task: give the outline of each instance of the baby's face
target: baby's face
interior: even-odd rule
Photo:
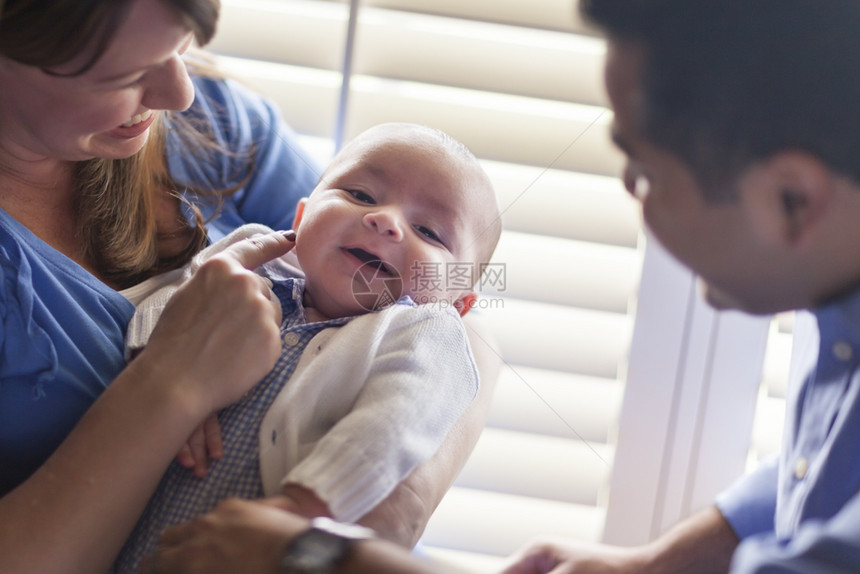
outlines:
[[[334,161],[307,202],[297,233],[296,255],[307,278],[306,303],[330,318],[360,314],[390,303],[404,295],[409,295],[418,303],[453,302],[469,292],[477,273],[478,239],[487,224],[482,214],[488,212],[483,192],[471,191],[483,185],[474,165],[426,135],[408,130],[381,131],[362,136]]]

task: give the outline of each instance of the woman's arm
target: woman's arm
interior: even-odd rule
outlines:
[[[106,571],[127,536],[166,467],[196,425],[216,409],[237,399],[272,366],[280,350],[279,334],[272,317],[273,310],[255,274],[246,270],[285,252],[293,245],[278,233],[238,245],[211,263],[179,292],[168,307],[147,348],[110,385],[56,451],[30,478],[0,500],[0,571],[5,573],[86,573]]]

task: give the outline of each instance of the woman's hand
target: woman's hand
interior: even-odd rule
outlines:
[[[267,286],[253,270],[269,260],[283,255],[294,246],[294,240],[287,238],[288,233],[272,233],[257,236],[234,244],[204,263],[186,284],[179,288],[166,307],[146,347],[135,362],[146,363],[176,382],[176,396],[188,402],[189,414],[199,419],[237,400],[272,368],[281,350],[276,309],[272,305]]]
[[[190,522],[167,529],[159,541],[156,553],[143,559],[141,574],[243,574],[247,573],[264,574],[276,574],[280,571],[278,565],[290,539],[310,526],[307,520],[284,510],[286,503],[281,496],[253,501],[232,499],[222,502],[211,512]]]

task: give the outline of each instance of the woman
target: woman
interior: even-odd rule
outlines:
[[[204,45],[213,35],[219,9],[218,0],[5,0],[0,17],[0,427],[0,569],[4,572],[101,572],[108,568],[166,467],[196,426],[213,412],[237,399],[269,370],[281,348],[270,305],[252,269],[293,247],[282,234],[240,244],[206,266],[176,297],[182,301],[167,310],[146,349],[126,368],[120,349],[140,281],[181,266],[207,242],[250,220],[287,229],[297,197],[312,188],[318,176],[270,105],[230,82],[188,75],[185,53],[193,40]],[[462,422],[464,430],[367,519],[369,524],[384,524],[391,537],[412,543],[474,442],[486,403],[482,399]]]

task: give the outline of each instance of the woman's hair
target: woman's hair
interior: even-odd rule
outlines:
[[[66,63],[88,51],[89,59],[77,73],[83,73],[93,65],[102,55],[131,8],[132,0],[6,0],[0,4],[0,54],[24,64],[47,69]],[[220,0],[160,0],[176,12],[201,46],[209,42],[214,35],[220,8]]]
[[[860,182],[860,1],[845,0],[581,0],[583,16],[605,30],[613,38],[633,41],[642,46],[646,58],[642,82],[643,104],[639,127],[647,140],[677,156],[690,167],[710,200],[730,199],[734,194],[733,184],[742,170],[783,150],[794,149],[813,154],[834,170]]]
[[[170,193],[184,201],[168,171],[166,155],[166,122],[195,152],[211,153],[215,145],[207,130],[197,127],[177,114],[166,112],[157,114],[146,144],[140,152],[128,158],[116,160],[94,159],[77,163],[75,179],[78,190],[78,233],[87,257],[92,260],[101,275],[121,287],[131,286],[150,276],[182,265],[206,243],[205,229],[199,210],[190,206],[197,220],[188,227],[188,244],[177,254],[163,255],[159,248],[168,231],[158,229],[156,209],[163,193]],[[85,55],[87,60],[73,75],[84,73],[95,64],[109,46],[115,32],[127,16],[132,0],[0,0],[0,55],[24,64],[49,70]],[[214,36],[221,0],[160,0],[174,10],[193,33],[199,46],[205,45]],[[210,190],[194,189],[198,196],[218,197],[239,187],[241,183],[228,189]]]

